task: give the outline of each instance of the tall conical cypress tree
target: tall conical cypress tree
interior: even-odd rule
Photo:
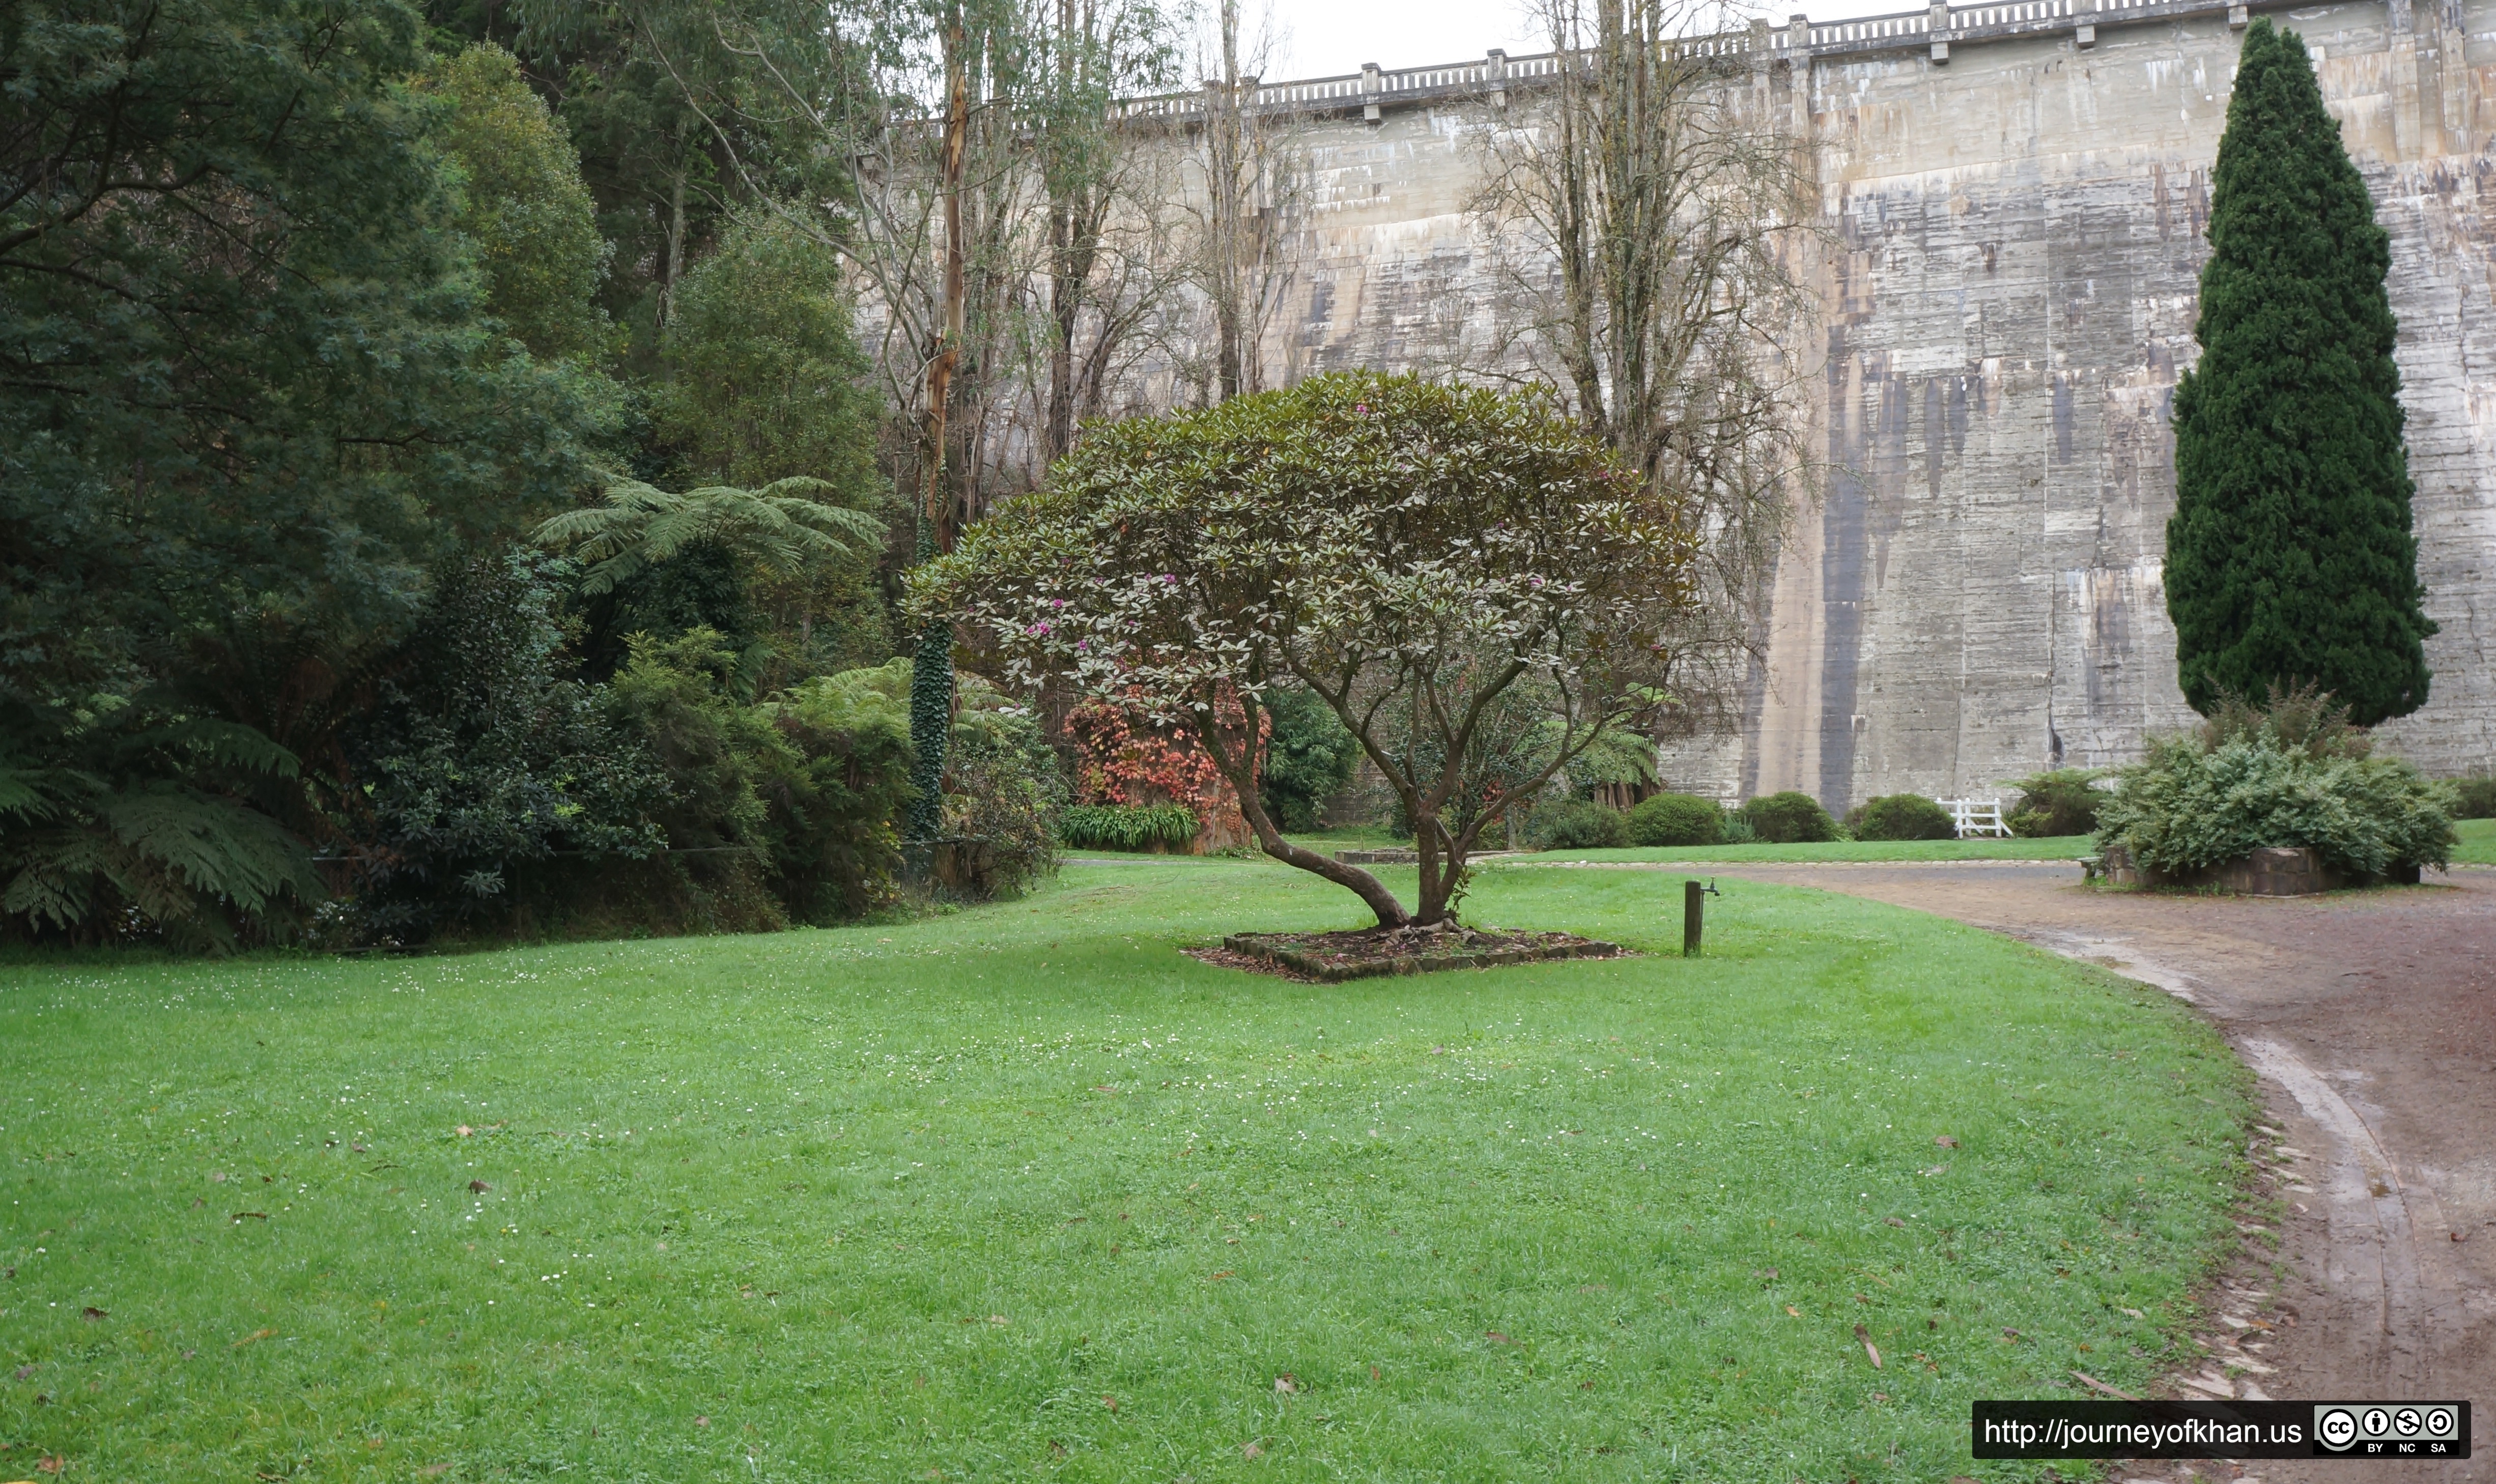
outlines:
[[[2188,701],[2205,715],[2228,694],[2260,699],[2273,684],[2316,683],[2335,695],[2360,726],[2415,711],[2429,695],[2423,641],[2437,627],[2422,614],[2394,347],[2395,325],[2387,292],[2388,240],[2324,101],[2302,40],[2259,19],[2247,29],[2216,168],[2197,336],[2203,354],[2175,395],[2177,507],[2168,528],[2166,585],[2178,643],[2179,679]]]

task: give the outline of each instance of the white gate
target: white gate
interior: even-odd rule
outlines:
[[[1941,807],[1951,815],[1957,836],[1964,838],[1975,836],[2008,837],[2012,833],[2004,819],[2002,802],[1998,799],[1981,800],[1960,798],[1937,800]]]

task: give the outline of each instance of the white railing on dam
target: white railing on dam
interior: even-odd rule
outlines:
[[[1814,22],[1799,15],[1781,27],[1759,21],[1748,29],[1674,42],[1677,53],[1691,57],[1843,58],[1846,54],[1932,47],[1935,61],[1944,60],[1947,46],[2052,31],[2075,32],[2086,45],[2095,26],[2223,13],[2240,25],[2250,4],[2266,9],[2286,0],[2002,0],[1998,3],[1941,6],[1841,21]],[[1513,56],[1495,50],[1481,58],[1427,67],[1388,70],[1371,66],[1350,75],[1243,85],[1243,104],[1262,111],[1327,112],[1405,104],[1546,85],[1572,58],[1559,52]],[[1189,119],[1202,116],[1208,105],[1204,90],[1127,100],[1116,106],[1120,117]]]

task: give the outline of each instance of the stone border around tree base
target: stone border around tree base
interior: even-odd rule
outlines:
[[[1225,936],[1222,946],[1230,952],[1282,968],[1321,982],[1340,982],[1364,977],[1404,975],[1461,969],[1482,969],[1536,962],[1579,959],[1608,959],[1626,956],[1619,944],[1588,940],[1445,954],[1416,955],[1381,960],[1342,962],[1328,956],[1301,952],[1295,945],[1303,935],[1241,934]]]

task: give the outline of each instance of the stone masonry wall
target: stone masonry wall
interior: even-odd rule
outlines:
[[[2218,12],[2098,26],[2087,47],[2071,30],[1955,45],[1940,64],[1923,47],[1762,64],[1749,85],[1811,142],[1827,241],[1818,260],[1819,440],[1830,464],[1822,500],[1804,514],[1777,573],[1767,651],[1743,736],[1668,758],[1672,785],[1734,797],[1798,787],[1837,810],[1882,792],[1980,795],[2038,767],[2126,761],[2148,730],[2185,725],[2162,584],[2163,529],[2172,505],[2171,390],[2191,359],[2209,184],[2240,33]],[[2450,12],[2360,0],[2276,14],[2320,51],[2323,85],[2389,229],[2422,574],[2435,620],[2431,704],[2387,729],[2390,744],[2435,772],[2496,762],[2496,224],[2481,197],[2496,170],[2496,0]],[[1512,123],[1525,94],[1500,107],[1479,96],[1305,121],[1291,131],[1297,194],[1283,204],[1285,289],[1264,347],[1268,384],[1341,367],[1438,367],[1480,337],[1490,306],[1489,252],[1468,213],[1483,130]]]

